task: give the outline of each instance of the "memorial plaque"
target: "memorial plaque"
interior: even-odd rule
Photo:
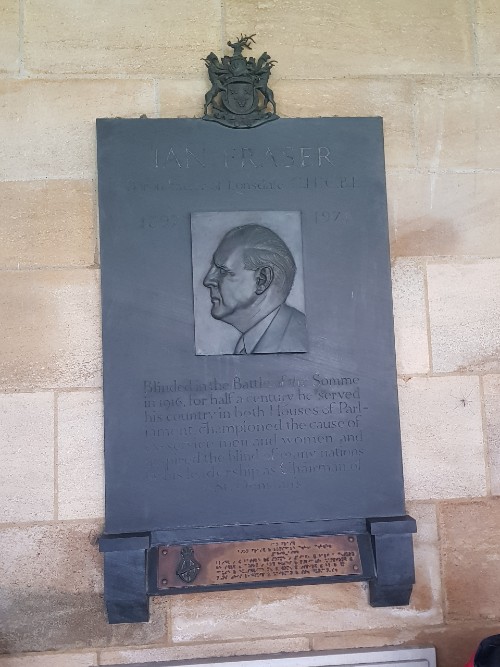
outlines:
[[[414,578],[411,538],[415,522],[405,515],[396,380],[384,168],[382,121],[378,118],[274,119],[245,131],[194,119],[110,119],[97,121],[103,316],[106,482],[106,525],[100,548],[105,552],[105,594],[110,622],[147,620],[147,595],[203,590],[207,587],[310,583],[310,577],[335,581],[342,576],[370,582],[371,605],[407,604]],[[333,557],[323,556],[320,574],[311,563],[280,569],[275,550],[271,566],[257,570],[237,565],[236,549],[259,549],[263,540],[293,540],[300,545],[332,544],[340,552],[349,535],[364,545],[357,559],[335,570]],[[231,562],[235,579],[222,581],[215,564],[222,559]],[[186,583],[176,570],[182,552],[186,560],[179,572],[195,579]],[[162,548],[173,556],[162,567]]]
[[[245,133],[194,120],[102,120],[98,125],[107,471],[107,530],[117,533],[167,528],[320,520],[397,515],[405,512],[396,389],[381,123],[380,118],[340,119],[281,119]],[[285,244],[294,248],[297,280],[283,305],[302,316],[305,331],[299,333],[295,351],[258,354],[259,341],[247,354],[235,353],[241,332],[221,317],[215,318],[210,288],[204,286],[218,248],[229,230],[253,226],[279,231]],[[228,292],[226,309],[241,312],[240,294]],[[253,281],[253,271],[242,269]]]

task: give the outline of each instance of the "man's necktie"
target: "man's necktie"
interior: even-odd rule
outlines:
[[[235,354],[247,354],[245,343],[243,336],[239,339],[239,340],[236,347]]]

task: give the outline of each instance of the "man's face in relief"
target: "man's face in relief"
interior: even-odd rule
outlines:
[[[203,281],[204,286],[210,289],[210,298],[212,303],[211,314],[215,319],[231,323],[234,316],[239,314],[254,303],[257,297],[256,290],[256,271],[245,269],[244,264],[244,249],[226,241],[222,241],[214,254],[210,268]]]

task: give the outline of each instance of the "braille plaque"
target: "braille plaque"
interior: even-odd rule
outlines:
[[[345,535],[308,537],[244,542],[231,542],[191,545],[192,555],[199,565],[199,571],[193,582],[198,586],[221,586],[229,584],[246,583],[355,575],[363,575],[357,537]],[[161,545],[158,550],[158,586],[159,590],[186,587],[190,585],[178,575],[178,565],[183,559],[182,553],[183,547]]]

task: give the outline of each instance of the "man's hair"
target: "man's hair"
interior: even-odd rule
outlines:
[[[292,287],[296,271],[296,265],[290,250],[284,242],[275,232],[264,226],[256,224],[248,224],[234,228],[227,233],[223,239],[243,247],[244,268],[248,270],[256,270],[268,266],[272,267],[274,274],[274,285],[287,297]]]

